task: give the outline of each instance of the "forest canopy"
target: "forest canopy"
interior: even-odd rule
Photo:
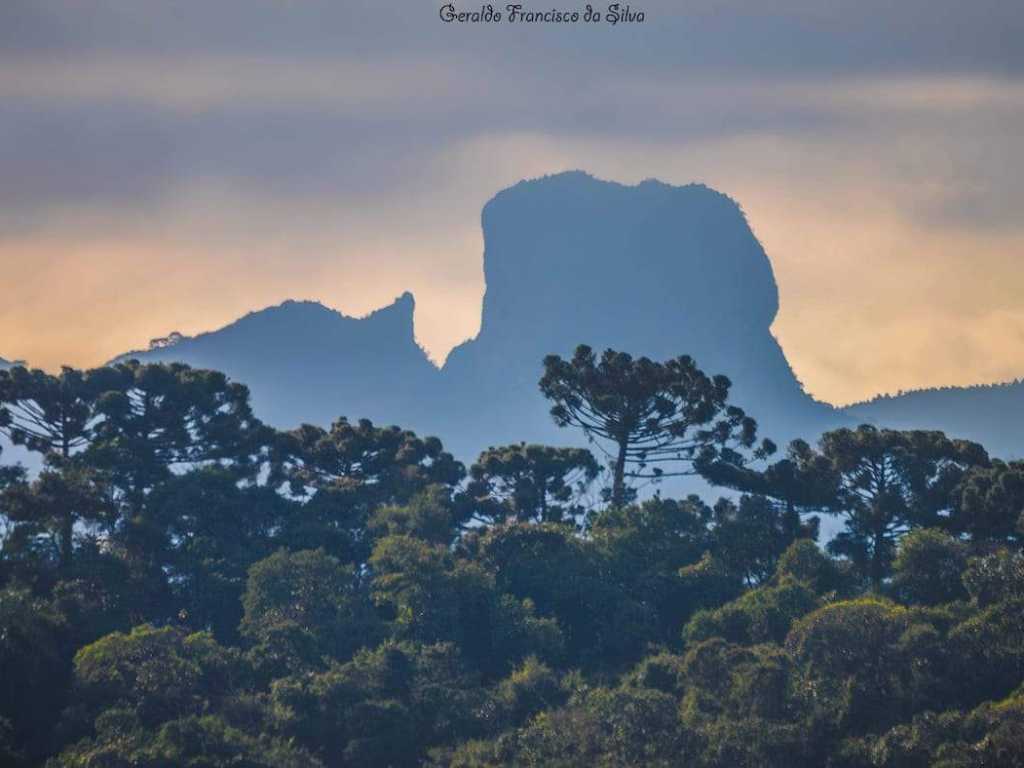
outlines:
[[[0,459],[0,762],[15,767],[412,766],[696,766],[700,768],[998,768],[1024,765],[1024,465],[990,457],[981,445],[939,433],[859,425],[778,449],[731,396],[728,378],[704,373],[689,356],[659,362],[581,346],[570,359],[548,356],[539,385],[569,442],[589,440],[590,449],[521,444],[492,446],[467,468],[445,450],[441,439],[344,415],[331,425],[275,430],[252,413],[247,387],[215,371],[134,362],[54,374],[17,366],[0,372],[0,431],[9,449]],[[722,497],[668,498],[663,480],[678,475],[698,475]],[[828,515],[842,528],[833,541],[818,544],[819,520]],[[31,470],[11,460],[12,445],[34,456]]]

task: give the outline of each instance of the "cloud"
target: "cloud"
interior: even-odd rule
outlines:
[[[822,397],[845,402],[885,390],[1024,374],[1018,318],[1024,189],[1018,127],[1024,119],[1024,10],[1000,0],[887,2],[702,0],[641,2],[650,20],[642,26],[588,29],[458,27],[439,23],[434,0],[390,4],[360,0],[232,0],[203,4],[164,0],[7,0],[0,7],[0,250],[7,291],[0,313],[0,353],[44,363],[96,363],[173,329],[191,333],[226,323],[249,309],[290,297],[320,299],[349,313],[363,314],[409,288],[417,294],[417,335],[437,359],[477,329],[482,290],[480,208],[493,193],[521,178],[577,167],[630,183],[652,176],[676,183],[703,180],[740,200],[774,264],[783,299],[775,330],[807,387]]]

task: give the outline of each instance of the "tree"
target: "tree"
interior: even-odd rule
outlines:
[[[258,649],[266,666],[291,671],[308,667],[319,668],[327,659],[346,659],[362,645],[372,644],[375,637],[375,622],[366,592],[352,566],[341,563],[321,550],[293,552],[281,550],[251,567],[243,600],[244,616],[241,626],[242,636]]]
[[[975,542],[1024,542],[1024,461],[1005,462],[993,459],[991,466],[972,467],[964,476],[954,494],[952,510],[948,524],[952,531],[959,534],[968,534]]]
[[[56,376],[37,369],[31,370],[18,366],[7,370],[0,370],[0,433],[8,437],[13,443],[45,456],[55,456],[65,459],[91,444],[98,421],[97,402],[101,394],[112,386],[116,378],[109,369],[103,368],[85,372],[66,367]]]
[[[657,619],[650,595],[635,591],[632,584],[621,577],[615,562],[593,543],[581,538],[564,526],[548,524],[534,525],[508,524],[467,536],[460,545],[459,553],[481,565],[493,577],[498,590],[534,605],[541,616],[555,618],[559,629],[564,632],[567,658],[584,669],[602,666],[613,668],[635,661],[645,644],[658,638]]]
[[[284,531],[286,537],[298,536],[307,547],[312,541],[356,562],[364,563],[373,545],[365,535],[367,522],[374,512],[384,506],[404,506],[432,486],[443,486],[450,493],[464,476],[464,466],[443,449],[441,441],[434,437],[420,438],[414,432],[394,426],[378,427],[365,418],[354,424],[341,417],[328,430],[307,424],[282,436],[278,443],[271,483],[284,484],[296,498],[307,499],[301,518],[294,522],[298,528]]]
[[[453,486],[464,476],[464,467],[444,450],[440,440],[435,437],[420,438],[414,432],[394,426],[377,428],[370,420],[363,419],[354,424],[344,417],[335,421],[329,430],[306,424],[288,434],[284,446],[283,462],[279,469],[280,477],[291,484],[295,492],[328,491],[347,496],[352,503],[365,507],[404,503],[429,485],[436,483]]]
[[[713,511],[695,495],[682,501],[657,497],[623,507],[603,509],[589,517],[587,534],[600,556],[599,566],[609,575],[602,580],[622,585],[630,594],[652,608],[658,619],[660,642],[670,642],[675,640],[684,621],[693,611],[696,597],[679,574],[680,569],[695,564],[713,545],[713,533],[708,529]]]
[[[32,549],[39,539],[45,541],[59,566],[62,575],[68,577],[72,571],[75,530],[79,524],[101,525],[109,530],[113,525],[114,512],[102,476],[79,462],[69,462],[60,470],[45,468],[33,482],[24,481],[12,483],[0,492],[0,499],[8,519],[14,526],[4,543],[4,555],[8,558]]]
[[[90,460],[108,471],[130,511],[136,515],[143,509],[146,497],[154,486],[170,477],[172,470],[219,464],[234,469],[241,477],[252,477],[257,468],[254,456],[263,452],[269,434],[252,413],[249,402],[249,391],[245,386],[231,381],[222,373],[192,368],[180,363],[143,365],[134,360],[112,367],[113,385],[97,400],[97,411],[102,417],[96,426]]]
[[[544,373],[539,383],[542,393],[554,403],[550,413],[559,427],[577,426],[610,457],[613,480],[609,501],[619,507],[628,501],[626,478],[657,481],[665,477],[697,474],[700,466],[717,461],[742,462],[741,450],[756,446],[756,422],[737,407],[726,404],[731,384],[725,376],[708,377],[687,355],[659,363],[644,357],[635,359],[627,353],[605,350],[599,361],[591,348],[581,344],[570,361],[553,354],[544,359]],[[770,454],[775,448],[766,440],[753,452],[756,459]]]
[[[909,610],[875,598],[828,604],[797,621],[786,638],[785,647],[801,672],[795,683],[795,695],[824,718],[829,727],[851,736],[886,727],[913,713],[912,677],[921,672],[923,665],[915,662],[917,648],[912,644],[908,647],[914,616]]]
[[[69,711],[69,718],[88,727],[107,710],[122,709],[131,711],[143,727],[153,727],[168,720],[207,712],[231,696],[245,680],[247,671],[239,651],[219,646],[208,633],[188,634],[172,627],[157,628],[142,624],[126,634],[115,632],[79,650],[74,659],[74,685],[76,706]]]
[[[737,599],[717,609],[700,611],[691,618],[685,629],[685,636],[688,642],[697,642],[714,637],[721,637],[732,643],[747,645],[767,643],[782,644],[794,621],[819,607],[819,601],[810,585],[793,580],[786,580],[776,585],[764,585],[746,592]]]
[[[807,584],[817,595],[833,595],[849,591],[851,580],[848,573],[840,567],[840,563],[826,554],[811,539],[798,539],[779,558],[776,568],[775,577],[776,581],[793,580]]]
[[[505,673],[514,664],[532,654],[546,660],[556,660],[562,653],[563,639],[555,620],[537,617],[532,602],[499,591],[494,576],[478,563],[455,557],[446,548],[405,536],[389,536],[377,542],[369,564],[373,573],[372,591],[375,602],[392,617],[392,633],[401,639],[422,644],[453,642],[469,662],[486,677],[493,678]]]
[[[813,450],[807,442],[797,439],[788,445],[786,457],[762,469],[756,468],[732,461],[715,460],[701,466],[701,475],[712,484],[729,488],[771,500],[778,510],[778,517],[784,531],[791,540],[806,534],[817,525],[812,519],[804,523],[803,518],[809,514],[828,511],[837,499],[839,477],[828,458]]]
[[[988,464],[988,456],[980,445],[968,441],[951,439],[937,431],[896,431],[863,425],[854,430],[845,428],[826,433],[820,440],[820,452],[838,479],[834,509],[846,517],[846,528],[829,546],[832,551],[850,558],[878,590],[888,573],[899,538],[913,527],[936,526],[945,520],[952,505],[953,492],[967,469]]]
[[[70,667],[65,641],[66,626],[64,620],[49,602],[31,594],[29,590],[16,585],[9,585],[0,591],[0,725],[6,723],[10,726],[14,740],[27,754],[37,759],[30,764],[40,764],[47,751],[47,745],[60,710],[65,703],[70,674]],[[0,757],[4,754],[0,738]]]
[[[636,766],[655,768],[693,764],[686,733],[678,723],[678,704],[673,696],[656,690],[621,687],[583,689],[572,697],[568,706],[547,712],[532,719],[523,727],[489,742],[469,742],[459,747],[451,756],[435,765],[448,765],[454,768],[496,768],[500,766],[557,766],[561,768]]]
[[[919,529],[910,532],[902,539],[894,562],[893,591],[896,597],[907,603],[931,606],[968,598],[962,577],[967,565],[966,546],[945,532],[937,529]]]
[[[277,547],[276,535],[284,521],[297,512],[297,504],[267,487],[242,485],[232,470],[212,465],[173,475],[152,490],[147,500],[149,530],[154,535],[148,551],[168,581],[172,600],[170,615],[189,627],[211,630],[220,641],[235,639],[242,612],[241,598],[246,586],[248,571],[253,564],[271,554]]]
[[[291,741],[297,742],[321,757],[329,768],[365,766],[421,766],[425,747],[451,740],[454,733],[466,738],[480,734],[489,714],[479,676],[467,667],[456,646],[450,643],[421,645],[388,641],[372,650],[361,650],[345,664],[333,664],[323,672],[291,676],[275,682],[271,691],[273,729]]]
[[[62,572],[68,573],[72,565],[74,527],[79,520],[95,520],[103,504],[97,485],[98,477],[80,461],[81,452],[94,443],[101,418],[98,409],[98,398],[117,380],[107,368],[85,372],[65,367],[58,376],[19,366],[0,372],[0,433],[14,443],[43,456],[47,470],[34,484],[12,483],[16,478],[8,469],[0,486],[13,485],[5,504],[10,518],[22,525],[21,534],[32,534],[31,529],[53,535]]]
[[[757,585],[767,580],[774,572],[779,558],[793,542],[799,539],[816,540],[818,532],[818,519],[814,517],[805,522],[793,517],[783,508],[762,496],[743,495],[737,502],[729,499],[718,499],[712,510],[712,548],[716,556],[750,585]]]
[[[132,766],[136,768],[165,768],[169,766],[206,766],[239,765],[248,768],[322,768],[323,764],[310,754],[288,743],[259,733],[251,734],[229,725],[223,717],[216,715],[192,715],[169,721],[156,728],[144,728],[132,714],[119,710],[113,710],[97,718],[95,737],[78,742],[65,750],[53,760],[52,765],[62,768],[90,768],[94,766]]]
[[[599,465],[591,453],[583,449],[521,444],[485,450],[469,470],[470,482],[465,495],[476,511],[476,516],[488,521],[517,520],[521,522],[559,522],[579,516],[583,508],[570,502],[582,494],[599,473]]]

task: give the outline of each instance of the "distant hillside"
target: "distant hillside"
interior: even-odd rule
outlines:
[[[251,388],[255,410],[265,421],[284,428],[306,422],[326,424],[338,416],[365,417],[385,423],[412,424],[437,387],[438,371],[415,341],[413,326],[414,298],[406,292],[393,303],[362,318],[352,318],[313,302],[291,301],[249,314],[222,329],[190,338],[177,335],[154,341],[150,349],[122,355],[119,359],[135,358],[145,361],[182,361],[194,366],[219,369]]]
[[[304,421],[325,424],[339,415],[397,424],[440,437],[462,459],[471,460],[489,444],[522,440],[564,444],[579,443],[580,435],[555,428],[537,386],[543,356],[552,353],[568,355],[579,342],[600,349],[611,347],[659,359],[689,353],[706,372],[727,374],[734,382],[733,399],[759,421],[762,434],[783,444],[793,437],[815,438],[829,428],[866,422],[897,428],[933,428],[984,443],[996,455],[1021,456],[1024,432],[1024,384],[922,391],[886,397],[840,409],[816,401],[803,391],[770,329],[778,309],[778,292],[770,262],[733,199],[702,185],[674,186],[652,181],[626,187],[575,171],[520,183],[497,194],[483,209],[485,294],[479,335],[454,349],[440,372],[415,342],[411,293],[363,318],[352,318],[313,302],[289,302],[252,313],[222,329],[191,338],[175,334],[153,341],[150,349],[121,356],[157,361],[181,360],[195,366],[217,368],[251,387],[256,412],[275,426],[290,427]]]
[[[881,396],[869,401],[849,406],[843,410],[856,420],[897,428],[918,428],[939,429],[951,435],[982,442],[993,455],[1005,458],[1024,458],[1024,380],[1004,384],[919,390],[893,395]]]

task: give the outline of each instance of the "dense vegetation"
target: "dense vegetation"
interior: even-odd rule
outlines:
[[[980,446],[933,432],[899,432],[865,426],[828,432],[815,446],[797,440],[781,453],[758,436],[755,421],[729,401],[729,380],[706,375],[687,357],[660,363],[581,347],[572,359],[547,358],[541,385],[559,425],[585,431],[594,451],[530,445],[491,447],[467,470],[435,439],[363,421],[276,431],[253,417],[246,388],[215,372],[135,363],[55,375],[18,368],[0,372],[0,432],[40,459],[33,473],[9,462],[0,471],[0,764],[14,766],[612,766],[781,766],[987,768],[1024,765],[1024,464],[992,460]],[[700,475],[729,494],[716,502],[662,497],[660,480],[680,474]],[[820,514],[837,516],[844,530],[825,550],[814,543]]]

